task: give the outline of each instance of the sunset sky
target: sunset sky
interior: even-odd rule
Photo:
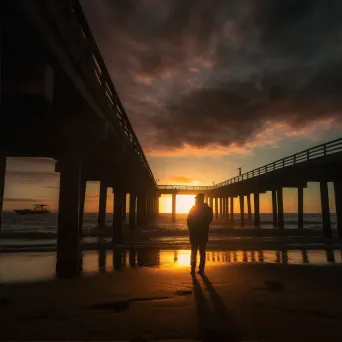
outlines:
[[[296,0],[211,0],[81,0],[86,16],[120,97],[145,152],[156,179],[162,184],[181,184],[210,185],[237,175],[238,166],[244,172],[320,143],[341,137],[342,42],[341,1]],[[54,173],[53,161],[46,159],[12,159],[8,163],[4,209],[23,208],[39,201],[49,204],[57,211],[58,187],[58,174]],[[320,212],[318,184],[311,184],[305,191],[305,211]],[[98,199],[98,183],[88,183],[86,211],[96,212]],[[296,212],[296,198],[294,190],[285,190],[285,212]],[[270,199],[262,194],[261,211],[270,212]],[[162,199],[161,211],[169,211],[170,199]],[[330,185],[330,196],[334,196]],[[334,210],[332,199],[330,208]]]

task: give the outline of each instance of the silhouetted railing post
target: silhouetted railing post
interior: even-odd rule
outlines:
[[[113,246],[122,243],[122,235],[123,213],[123,199],[125,195],[123,191],[117,190],[113,190],[114,200],[113,208],[114,206],[113,215],[113,221],[112,242]]]
[[[337,224],[338,234],[339,238],[342,238],[342,181],[340,180],[338,180],[334,182],[335,201],[336,209]]]
[[[79,274],[80,239],[79,232],[80,200],[81,174],[81,157],[73,154],[64,157],[59,160],[60,172],[60,181],[59,204],[57,239],[57,254],[56,273],[58,277],[71,277]]]
[[[175,222],[176,220],[176,193],[172,193],[172,222]]]
[[[252,219],[251,203],[250,193],[249,195],[248,193],[247,198],[247,204],[248,216],[248,220],[251,221]]]
[[[280,187],[277,191],[278,216],[278,226],[280,229],[284,229],[284,219],[283,202],[283,189]]]
[[[241,226],[244,226],[244,196],[242,195],[239,196],[240,204],[240,222]]]
[[[98,226],[101,228],[105,227],[106,210],[107,194],[107,187],[103,180],[100,181],[99,201],[99,205],[98,222]]]
[[[273,223],[273,227],[277,227],[278,223],[278,219],[277,202],[277,194],[276,190],[272,190],[272,205]]]
[[[301,229],[302,229],[304,225],[303,208],[303,187],[299,186],[301,187],[298,187],[298,228]]]
[[[2,213],[3,207],[4,191],[5,183],[6,165],[6,157],[5,157],[2,155],[0,155],[0,232],[1,234],[2,222]],[[0,81],[1,83],[1,79]]]
[[[260,209],[259,198],[260,200],[259,194],[260,193],[256,192],[254,194],[254,221],[255,227],[259,228],[260,226]]]
[[[320,184],[321,207],[322,211],[323,231],[323,235],[328,238],[332,236],[331,224],[330,215],[329,204],[329,200],[327,182],[325,181],[321,181]]]
[[[136,228],[136,201],[137,197],[136,194],[132,193],[130,193],[129,211],[129,228],[132,230]]]

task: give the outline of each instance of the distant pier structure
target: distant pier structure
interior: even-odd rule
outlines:
[[[298,192],[298,228],[303,229],[304,225],[303,214],[304,194],[303,190],[307,187],[307,182],[318,182],[320,186],[320,194],[323,229],[323,236],[327,238],[332,237],[328,190],[327,182],[333,182],[334,187],[338,233],[338,237],[342,239],[342,138],[340,138],[311,148],[273,162],[223,182],[209,186],[165,185],[158,185],[158,194],[172,194],[172,219],[176,219],[176,194],[194,194],[201,192],[205,194],[207,203],[213,208],[216,218],[222,217],[234,219],[234,201],[238,199],[240,208],[240,227],[245,226],[245,197],[247,201],[248,220],[252,220],[252,210],[251,195],[253,195],[254,221],[255,227],[260,227],[260,194],[270,191],[272,196],[273,227],[284,230],[283,188],[296,188]]]
[[[134,226],[137,222],[146,224],[155,213],[157,206],[156,183],[145,156],[110,77],[79,2],[74,0],[23,1],[19,0],[5,0],[0,2],[0,198],[0,214],[2,209],[7,157],[46,157],[56,160],[56,172],[60,172],[60,183],[56,271],[58,276],[73,276],[79,272],[79,254],[86,185],[87,181],[100,181],[99,225],[104,226],[105,219],[107,188],[112,188],[114,197],[113,244],[122,243],[122,228],[126,205],[126,194],[130,194],[129,225]]]

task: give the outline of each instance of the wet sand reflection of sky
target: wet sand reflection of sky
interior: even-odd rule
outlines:
[[[119,272],[125,269],[137,269],[147,267],[157,270],[168,270],[172,271],[181,270],[185,270],[189,268],[190,258],[190,250],[160,250],[156,248],[135,248],[137,249],[123,250],[118,249],[113,251],[102,249],[91,251],[85,251],[80,259],[82,272],[84,275],[102,273]],[[325,250],[259,250],[238,251],[210,250],[206,252],[206,268],[209,269],[215,267],[230,266],[247,263],[252,264],[280,264],[315,265],[342,264],[342,251],[338,250],[327,249]],[[56,254],[53,252],[42,252],[40,253],[19,253],[1,254],[0,259],[0,284],[13,281],[38,281],[54,278],[55,273]]]

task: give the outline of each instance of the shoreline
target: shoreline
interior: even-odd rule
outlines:
[[[254,238],[223,240],[212,240],[207,245],[207,250],[253,250],[257,251],[264,250],[308,250],[312,249],[319,250],[328,250],[326,249],[342,250],[342,241],[338,239],[317,238],[305,239],[292,238],[276,240],[270,240]],[[168,250],[175,250],[190,249],[190,243],[187,241],[166,242],[160,241],[128,241],[119,245],[113,246],[111,242],[106,242],[99,238],[98,242],[90,243],[84,242],[80,244],[80,251],[105,250],[125,249],[138,248]],[[56,252],[56,244],[8,245],[0,244],[0,254],[10,253],[33,252]]]

